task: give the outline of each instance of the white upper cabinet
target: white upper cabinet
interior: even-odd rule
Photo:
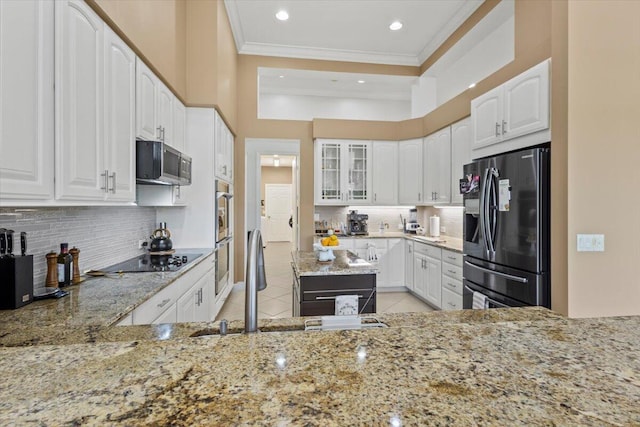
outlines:
[[[107,200],[133,201],[135,197],[135,86],[135,54],[111,29],[105,26],[105,136],[106,164],[109,170]]]
[[[399,142],[399,169],[398,173],[399,197],[399,203],[403,205],[414,205],[423,203],[423,140],[420,138]]]
[[[373,141],[372,177],[373,183],[373,198],[372,203],[376,205],[398,205],[398,143],[394,141]]]
[[[501,125],[503,114],[503,87],[498,87],[471,101],[471,112],[473,131],[473,149],[479,148],[499,142],[502,139],[501,134]]]
[[[105,168],[104,137],[104,61],[103,48],[104,23],[83,1],[63,0],[55,2],[55,58],[56,62],[55,85],[56,115],[56,148],[55,152],[56,198],[61,199],[86,200],[102,200],[107,192],[108,172]]]
[[[548,128],[550,112],[549,103],[549,62],[545,61],[504,84],[504,116],[502,125],[503,139],[509,139]]]
[[[360,205],[371,204],[372,200],[372,143],[368,141],[344,140],[315,140],[315,201],[317,205]]]
[[[165,143],[173,146],[173,126],[174,100],[175,96],[173,94],[162,82],[158,81],[157,108],[157,125],[160,129],[161,140]]]
[[[71,201],[99,201],[132,202],[135,198],[135,140],[134,133],[135,55],[119,37],[109,29],[84,2],[72,0],[55,2],[56,66],[56,151],[55,155],[56,199]]]
[[[215,120],[214,155],[215,167],[215,174],[217,178],[232,183],[233,181],[233,143],[234,139],[233,135],[220,115],[216,111]]]
[[[473,135],[472,140],[472,150],[481,150],[473,157],[480,157],[514,149],[546,142],[551,138],[549,133],[542,133],[538,136],[529,136],[549,129],[550,104],[549,93],[549,61],[546,60],[496,88],[471,101],[471,114]],[[513,141],[508,144],[500,145],[503,149],[495,148],[487,149],[487,147],[507,141]],[[527,136],[526,139],[512,140]]]
[[[0,198],[0,206],[10,199],[53,200],[54,106],[53,76],[54,72],[54,30],[53,21],[54,5],[52,1],[0,1]]]
[[[141,59],[137,57],[136,64],[136,138],[147,140],[161,141],[181,151],[183,150],[185,143],[185,107],[168,88],[144,63]]]
[[[136,137],[145,140],[160,140],[161,136],[157,123],[157,111],[159,87],[161,83],[149,68],[138,58],[136,60]]]
[[[459,190],[459,182],[463,177],[463,166],[471,162],[471,120],[469,117],[451,125],[451,203],[457,205],[462,205],[463,201],[463,197]]]
[[[172,146],[182,152],[186,152],[186,109],[184,105],[177,99],[175,99],[173,105],[173,127]]]
[[[425,138],[424,143],[424,183],[423,188],[424,192],[423,203],[428,204],[442,204],[450,202],[451,194],[451,128],[447,127]]]

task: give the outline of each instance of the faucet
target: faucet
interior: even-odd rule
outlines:
[[[248,240],[247,261],[245,280],[245,333],[250,333],[257,332],[257,292],[263,290],[267,287],[264,263],[263,244],[259,228],[250,232]]]

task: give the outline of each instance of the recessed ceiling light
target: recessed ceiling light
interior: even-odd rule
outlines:
[[[279,75],[279,79],[280,77],[281,79],[285,77],[284,75]]]
[[[278,20],[285,21],[289,19],[289,15],[287,11],[283,10],[279,10],[275,15]]]
[[[360,85],[361,84],[365,83],[365,80],[359,80],[357,81]]]
[[[472,83],[467,87],[470,89],[474,88],[476,85],[476,83]]]
[[[400,30],[403,26],[403,24],[399,21],[394,21],[389,25],[389,29],[393,31],[395,31]]]

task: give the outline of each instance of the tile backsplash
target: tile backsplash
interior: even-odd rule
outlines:
[[[353,207],[315,206],[315,212],[319,217],[320,220],[326,220],[330,227],[332,223],[338,227],[342,223],[346,222],[346,216],[350,209],[356,209],[359,213],[368,214],[369,218],[368,222],[369,232],[378,232],[380,222],[388,224],[390,231],[402,231],[398,226],[400,222],[400,214],[404,218],[408,218],[409,214],[409,207],[369,207],[365,206]],[[458,238],[462,238],[463,218],[463,209],[460,207],[453,207],[439,208],[419,206],[417,214],[418,221],[428,234],[429,221],[429,217],[435,215],[440,217],[440,226],[445,228],[445,232],[440,234]]]
[[[148,240],[151,233],[156,227],[156,214],[154,208],[134,207],[73,207],[20,209],[0,208],[0,228],[11,229],[18,233],[13,253],[19,253],[19,232],[23,231],[27,232],[28,242],[28,254],[34,255],[34,289],[44,287],[46,272],[46,254],[53,251],[59,253],[61,243],[68,243],[70,248],[74,246],[80,250],[79,263],[81,272],[91,269],[100,269],[136,256],[144,252],[138,249],[138,240]]]

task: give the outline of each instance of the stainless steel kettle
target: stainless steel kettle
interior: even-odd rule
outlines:
[[[159,228],[154,231],[150,237],[152,239],[150,245],[150,252],[162,252],[171,250],[172,248],[171,232],[166,228],[166,222],[161,222]]]

